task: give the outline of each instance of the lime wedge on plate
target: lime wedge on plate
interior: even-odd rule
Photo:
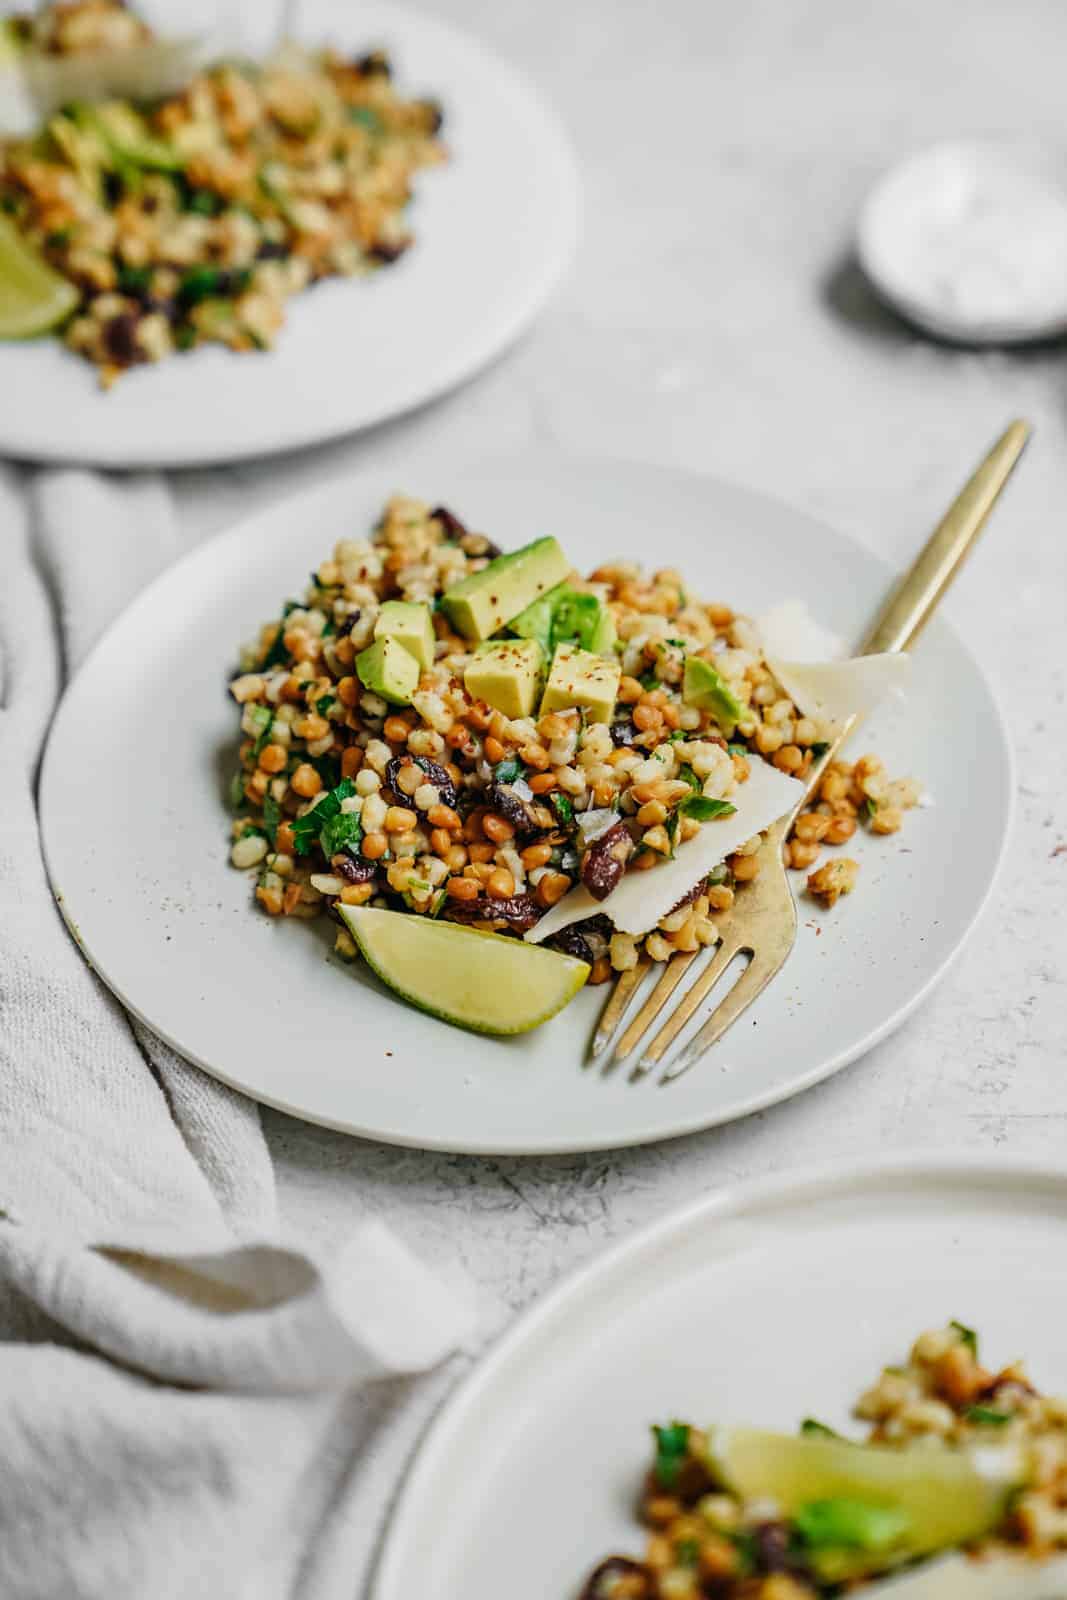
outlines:
[[[443,1020],[480,1033],[513,1035],[535,1028],[559,1012],[586,982],[590,969],[586,962],[511,938],[481,932],[419,916],[339,903],[337,908],[369,966],[384,983],[413,1004]]]
[[[908,1450],[852,1443],[836,1438],[782,1435],[743,1427],[718,1426],[708,1433],[707,1463],[716,1476],[744,1500],[772,1499],[783,1514],[820,1530],[812,1561],[822,1576],[834,1580],[969,1543],[992,1531],[1003,1517],[1008,1496],[1025,1466],[1020,1453],[1010,1447],[969,1452],[936,1446]],[[878,1538],[858,1537],[864,1507],[873,1525],[878,1513],[893,1513],[894,1527],[877,1528]],[[835,1525],[841,1530],[838,1542],[833,1544]]]
[[[79,302],[78,289],[43,261],[8,220],[0,216],[0,339],[17,339],[30,337],[47,331],[65,318]]]

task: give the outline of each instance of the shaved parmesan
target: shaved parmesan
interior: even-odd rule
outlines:
[[[696,884],[739,847],[790,811],[802,799],[805,786],[758,757],[751,759],[749,780],[735,788],[729,798],[737,809],[733,814],[704,823],[695,837],[679,847],[675,858],[646,872],[629,871],[606,900],[597,901],[584,886],[578,886],[553,907],[525,937],[536,944],[569,925],[598,914],[608,914],[616,930],[638,936],[652,930]]]
[[[801,600],[788,600],[755,620],[767,663],[778,682],[804,715],[840,724],[853,715],[867,715],[892,689],[902,692],[910,677],[910,657],[903,653],[889,653],[843,659],[844,643],[814,620]]]
[[[123,49],[67,57],[53,56],[28,48],[0,66],[0,133],[19,136],[31,133],[40,122],[68,103],[115,98],[152,100],[181,91],[207,58],[209,41],[202,36],[150,41]]]

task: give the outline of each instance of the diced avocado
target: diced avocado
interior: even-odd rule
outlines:
[[[75,113],[81,124],[97,131],[114,156],[139,168],[169,172],[180,171],[185,163],[175,147],[150,133],[144,119],[130,107],[117,100],[88,106],[79,104]]]
[[[683,686],[683,700],[685,704],[711,712],[726,733],[731,733],[744,712],[744,708],[730,690],[719,672],[708,662],[698,657],[688,657],[685,664]]]
[[[557,604],[561,595],[565,592],[566,585],[559,584],[535,600],[509,622],[509,629],[518,636],[536,640],[541,647],[546,658],[550,658],[553,650],[553,626]]]
[[[430,607],[424,604],[391,600],[382,605],[374,630],[375,639],[392,637],[413,656],[424,671],[433,666],[435,651],[435,638]]]
[[[570,645],[561,645],[556,650],[541,706],[541,713],[577,707],[585,710],[590,721],[609,723],[612,719],[621,673],[619,664]]]
[[[355,666],[360,680],[368,690],[395,704],[408,705],[418,685],[420,669],[416,658],[393,637],[387,635],[378,639],[356,657]]]
[[[509,623],[510,630],[523,637],[536,638],[549,657],[560,643],[571,642],[596,654],[610,655],[613,651],[616,637],[614,618],[594,595],[574,590],[564,583],[557,586],[534,602]]]
[[[589,648],[595,654],[614,659],[617,639],[617,631],[614,616],[606,607],[602,606]]]
[[[496,558],[487,567],[463,580],[442,597],[441,606],[458,632],[468,639],[478,641],[486,639],[561,581],[569,571],[569,564],[556,539],[547,537],[535,541],[519,550]]]
[[[486,642],[479,646],[465,672],[465,685],[471,695],[486,702],[509,718],[528,717],[532,712],[537,698],[544,661],[541,645],[534,639],[511,639]]]

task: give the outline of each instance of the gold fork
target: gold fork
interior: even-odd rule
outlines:
[[[661,1084],[676,1080],[724,1035],[782,968],[795,942],[798,916],[782,852],[795,816],[810,799],[827,768],[860,721],[856,715],[846,721],[830,745],[808,772],[806,791],[795,808],[767,831],[758,855],[760,870],[757,877],[740,891],[724,922],[720,942],[705,970],[690,987],[630,1073],[632,1082],[644,1078],[660,1061],[737,956],[747,956],[747,966],[675,1062],[660,1075]],[[1024,421],[1012,422],[974,473],[892,593],[859,649],[859,654],[904,651],[914,641],[963,564],[1025,447],[1031,429]],[[622,1034],[605,1071],[627,1058],[657,1019],[699,954],[678,953],[667,963],[650,996]],[[644,957],[635,968],[621,974],[606,1004],[593,1040],[591,1059],[603,1056],[652,963]]]

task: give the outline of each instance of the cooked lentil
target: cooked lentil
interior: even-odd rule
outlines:
[[[55,269],[77,285],[83,298],[61,333],[67,346],[94,363],[106,388],[126,369],[213,341],[239,352],[270,348],[284,323],[286,299],[323,277],[360,275],[395,261],[413,242],[406,220],[414,175],[447,156],[439,135],[443,115],[435,101],[403,97],[392,81],[389,58],[379,50],[352,60],[331,50],[307,51],[289,45],[269,62],[222,61],[198,73],[182,93],[141,107],[123,101],[65,107],[32,138],[0,140],[0,206]],[[16,37],[36,49],[68,56],[121,48],[151,38],[148,28],[117,0],[67,0],[11,19]]]
[[[753,625],[724,604],[700,601],[672,568],[646,575],[631,563],[608,563],[568,584],[597,598],[615,620],[622,673],[611,723],[586,722],[575,708],[514,719],[471,697],[463,683],[472,645],[453,631],[443,610],[434,609],[435,659],[420,678],[410,707],[396,708],[359,682],[354,659],[371,641],[385,600],[430,603],[500,552],[484,535],[469,532],[453,513],[402,496],[389,501],[371,537],[342,539],[316,569],[308,588],[246,648],[230,690],[242,713],[234,839],[257,833],[268,841],[255,894],[268,913],[309,916],[340,898],[323,880],[357,862],[375,905],[461,921],[495,932],[521,935],[580,881],[607,890],[625,870],[648,871],[707,823],[685,814],[694,799],[728,806],[774,732],[772,759],[803,776],[834,729],[797,711],[763,661]],[[614,933],[606,916],[594,916],[573,930],[598,982],[633,966],[643,953],[656,962],[718,942],[716,922],[759,871],[759,836],[737,850],[644,938]],[[889,802],[895,817],[919,798],[912,780],[891,781],[876,756],[829,767],[811,807],[798,818],[788,849],[792,867],[809,870],[824,846],[839,846]],[[730,742],[709,712],[683,703],[681,682],[689,652],[711,659],[743,709]],[[832,859],[809,878],[810,890],[829,904],[853,885],[856,863]],[[342,820],[323,831],[325,855],[311,813],[331,805]],[[577,954],[578,946],[560,934],[554,944]]]
[[[918,1450],[934,1442],[957,1447],[995,1443],[1020,1446],[1027,1464],[1025,1481],[1011,1497],[1001,1526],[968,1553],[979,1559],[1011,1553],[1043,1558],[1067,1547],[1067,1399],[1039,1394],[1019,1361],[997,1370],[981,1365],[975,1334],[957,1322],[919,1335],[904,1366],[886,1366],[877,1382],[857,1399],[853,1415],[869,1425],[865,1442]],[[714,1480],[706,1463],[704,1434],[684,1423],[657,1431],[659,1449],[640,1496],[639,1515],[649,1531],[643,1560],[614,1556],[598,1564],[582,1593],[582,1600],[806,1600],[869,1588],[871,1580],[854,1579],[842,1587],[820,1584],[806,1563],[803,1536],[766,1501],[747,1504]],[[665,1443],[670,1454],[669,1473],[663,1469]]]

